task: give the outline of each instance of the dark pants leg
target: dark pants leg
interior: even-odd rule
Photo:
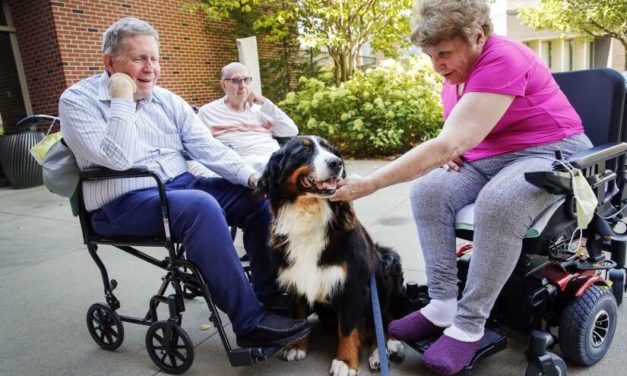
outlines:
[[[252,198],[247,189],[229,183],[222,179],[195,178],[190,174],[184,174],[166,185],[173,238],[182,242],[189,260],[197,265],[208,284],[216,305],[230,317],[235,334],[243,334],[253,329],[260,321],[264,312],[243,271],[230,235],[228,224],[232,223],[251,230],[253,234],[244,237],[261,236],[258,242],[248,239],[247,249],[255,263],[264,265],[263,256],[269,258],[267,247],[267,233],[269,214],[265,200]],[[153,188],[130,192],[92,213],[91,219],[94,230],[104,236],[155,236],[163,234],[158,192]],[[272,269],[261,269],[256,278],[262,283],[259,293],[273,290]],[[268,211],[268,219],[263,213]],[[260,227],[265,227],[265,233]]]

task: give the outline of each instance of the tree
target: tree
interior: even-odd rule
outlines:
[[[397,57],[399,49],[408,45],[409,19],[414,0],[199,0],[191,4],[191,8],[204,10],[211,20],[220,21],[226,18],[231,18],[234,13],[250,13],[255,30],[266,35],[268,41],[280,41],[294,36],[296,30],[301,45],[311,48],[325,50],[333,61],[335,81],[338,85],[351,77],[355,69],[360,50],[369,41],[374,50],[382,52],[391,57]]]
[[[593,37],[610,37],[619,41],[625,49],[625,67],[627,71],[627,0],[540,0],[537,8],[521,8],[519,14],[522,21],[533,28],[563,32],[574,32],[583,33]]]

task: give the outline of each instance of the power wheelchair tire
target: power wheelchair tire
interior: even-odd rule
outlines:
[[[567,376],[567,368],[566,364],[560,357],[555,354],[549,353],[555,367],[554,366],[555,373],[554,371],[553,375],[560,376]],[[538,361],[534,361],[529,363],[527,367],[525,372],[525,376],[544,376],[548,375],[544,371],[541,365]]]
[[[608,275],[609,280],[612,282],[612,291],[616,299],[617,305],[620,306],[623,300],[623,296],[625,292],[626,272],[624,269],[610,269]]]
[[[103,303],[95,303],[87,310],[86,320],[88,331],[95,342],[102,348],[109,351],[115,350],[122,344],[124,337],[124,328],[121,320],[118,314],[107,305]]]
[[[559,331],[559,344],[565,358],[577,364],[587,366],[593,365],[604,357],[610,346],[616,329],[617,307],[614,295],[609,289],[594,285],[588,288],[582,296],[574,298],[565,308],[560,320]]]
[[[181,374],[190,368],[194,359],[194,349],[193,344],[188,334],[179,325],[162,321],[156,321],[149,328],[146,335],[146,348],[150,357],[154,363],[167,373],[172,374]]]

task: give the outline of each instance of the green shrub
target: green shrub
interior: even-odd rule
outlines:
[[[301,134],[313,134],[326,138],[346,156],[359,157],[379,157],[393,155],[405,152],[417,144],[436,135],[442,126],[442,110],[440,102],[441,80],[433,70],[425,58],[411,58],[407,61],[356,73],[352,79],[337,87],[323,79],[300,77],[298,91],[288,93],[285,99],[279,105],[299,126]]]

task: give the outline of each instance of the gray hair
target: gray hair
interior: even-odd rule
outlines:
[[[493,28],[490,16],[490,7],[485,0],[419,0],[414,10],[414,18],[412,25],[411,41],[418,47],[433,46],[443,41],[452,39],[459,36],[468,43],[471,37],[477,30],[482,29],[486,38],[492,33]]]
[[[233,69],[237,68],[243,68],[247,70],[245,71],[248,71],[247,67],[243,64],[238,62],[233,62],[224,66],[221,71],[221,80],[223,80],[227,78]]]
[[[153,37],[158,44],[159,38],[157,31],[147,22],[133,17],[129,17],[118,20],[113,24],[103,33],[102,48],[102,52],[116,57],[119,53],[123,39],[128,36],[141,35],[149,35]]]

